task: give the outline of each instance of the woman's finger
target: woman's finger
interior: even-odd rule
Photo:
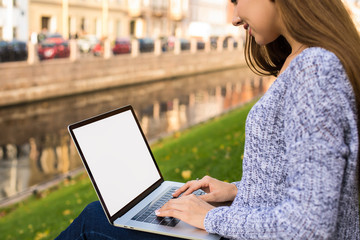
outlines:
[[[199,199],[196,195],[188,195],[190,196],[185,196],[181,198],[173,199],[168,202],[161,208],[155,211],[155,214],[160,217],[175,217],[196,227],[204,229],[204,219],[208,211],[214,207]]]
[[[160,209],[162,210],[156,210],[155,213],[158,217],[173,217],[178,219],[182,219],[182,216],[180,211],[173,209],[164,209],[166,210]]]
[[[193,181],[188,181],[190,182],[185,183],[183,186],[178,189],[172,194],[174,196],[172,197],[177,197],[185,191],[191,186],[192,182]]]
[[[186,183],[181,187],[173,193],[173,197],[177,197],[182,194],[184,195],[188,195],[197,190],[201,188],[201,183],[200,185],[199,180],[191,180],[193,181],[189,181]]]
[[[166,203],[159,209],[155,211],[156,215],[161,217],[165,216],[170,217],[175,217],[181,219],[179,215],[180,213],[180,212],[184,211],[184,205],[186,205],[185,201],[182,199],[173,199],[171,200],[170,200]]]
[[[194,180],[192,184],[183,194],[184,196],[192,194],[193,192],[199,189],[203,189],[203,188],[208,185],[203,181],[201,180],[196,179],[198,180]]]

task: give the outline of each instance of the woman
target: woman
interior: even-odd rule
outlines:
[[[257,73],[277,76],[276,80],[269,90],[255,105],[249,113],[246,124],[246,138],[243,165],[243,176],[240,182],[226,183],[207,176],[200,180],[188,182],[173,195],[177,196],[183,192],[183,197],[172,200],[156,211],[156,215],[175,217],[195,226],[228,238],[245,239],[359,239],[359,166],[359,125],[358,112],[360,108],[360,40],[359,35],[341,0],[240,0],[232,1],[235,5],[233,25],[238,26],[242,25],[247,32],[247,38],[245,55],[249,66]],[[86,223],[102,212],[99,203],[92,203],[61,236],[74,232],[79,235],[92,231],[112,239],[123,238],[129,231],[110,226],[104,217],[100,228]],[[208,194],[197,197],[189,193],[201,188]],[[139,238],[161,238],[152,234],[137,233]],[[211,203],[229,202],[233,202],[230,206],[214,207]]]

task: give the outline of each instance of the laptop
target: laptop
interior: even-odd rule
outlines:
[[[221,239],[218,235],[210,234],[203,230],[194,227],[177,219],[168,217],[162,218],[156,216],[154,211],[162,206],[161,200],[165,202],[172,198],[171,193],[184,184],[170,181],[165,181],[155,160],[145,136],[137,119],[133,108],[130,105],[69,125],[68,129],[103,208],[109,222],[115,226],[188,239]],[[196,194],[205,194],[200,189]]]

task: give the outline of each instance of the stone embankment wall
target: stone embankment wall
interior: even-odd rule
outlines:
[[[195,53],[188,52],[184,52],[178,55],[169,53],[158,55],[147,53],[135,57],[129,54],[117,56],[108,59],[102,58],[80,58],[73,61],[66,59],[57,59],[29,64],[25,62],[20,62],[4,63],[0,64],[0,106],[11,105],[57,97],[77,94],[109,88],[149,82],[158,80],[178,77],[238,67],[245,64],[242,51],[235,49],[232,51],[199,51]]]

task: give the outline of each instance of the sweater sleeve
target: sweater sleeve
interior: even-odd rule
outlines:
[[[282,161],[287,161],[287,174],[285,178],[285,193],[281,202],[275,206],[263,206],[254,208],[237,204],[236,198],[232,206],[216,208],[208,212],[204,222],[206,230],[211,233],[215,233],[228,238],[245,239],[316,239],[331,238],[336,230],[337,213],[343,176],[349,149],[346,144],[344,135],[347,130],[346,119],[347,111],[352,111],[349,103],[348,88],[339,86],[339,81],[346,85],[347,78],[339,61],[334,61],[330,64],[316,59],[311,62],[299,62],[295,65],[289,67],[291,73],[287,79],[288,88],[284,98],[284,127],[283,132],[286,145],[286,150]],[[334,62],[337,66],[333,66]]]

